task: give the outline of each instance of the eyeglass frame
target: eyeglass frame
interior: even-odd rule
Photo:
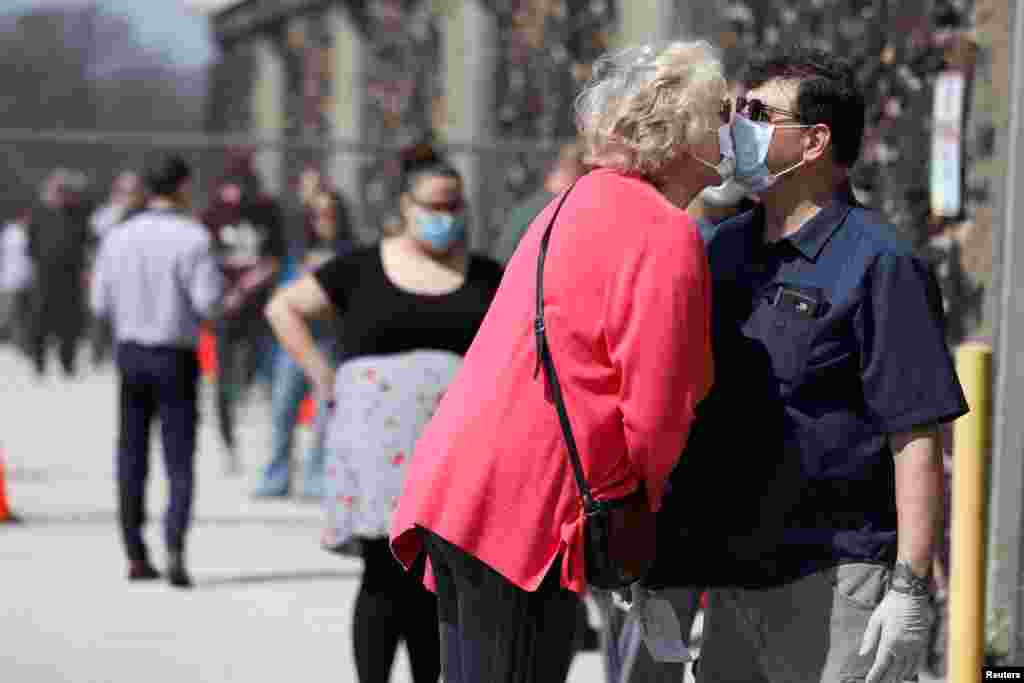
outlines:
[[[720,114],[723,123],[728,123],[731,119],[733,112],[745,116],[756,123],[771,123],[771,118],[762,118],[763,114],[770,112],[785,116],[797,122],[801,122],[801,117],[799,113],[769,105],[757,98],[747,98],[743,96],[736,97],[735,107],[731,99],[723,99]],[[750,109],[750,114],[744,113]]]

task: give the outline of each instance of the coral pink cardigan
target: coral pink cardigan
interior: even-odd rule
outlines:
[[[598,499],[622,497],[644,483],[653,510],[659,509],[665,484],[685,445],[697,403],[707,395],[713,376],[710,336],[710,285],[706,255],[694,222],[644,180],[604,169],[589,173],[574,187],[553,228],[545,270],[545,315],[548,338],[589,485]],[[532,224],[507,267],[502,284],[457,376],[417,444],[392,524],[392,549],[407,568],[423,547],[416,526],[427,528],[477,558],[526,591],[535,591],[555,560],[562,554],[562,585],[578,592],[585,590],[581,502],[553,404],[546,392],[544,373],[538,373],[533,329],[536,266],[540,240],[557,203],[553,201]]]

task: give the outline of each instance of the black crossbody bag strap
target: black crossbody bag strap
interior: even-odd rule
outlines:
[[[585,514],[590,514],[599,508],[585,479],[583,468],[567,411],[564,402],[560,385],[547,341],[544,317],[543,276],[547,250],[552,230],[558,215],[576,182],[563,194],[553,214],[541,240],[538,259],[536,278],[536,315],[534,325],[538,362],[534,377],[541,366],[543,366],[561,427],[575,477],[583,502]]]

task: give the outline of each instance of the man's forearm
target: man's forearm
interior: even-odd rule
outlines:
[[[915,574],[923,577],[929,575],[942,521],[944,484],[943,467],[937,427],[930,426],[905,433],[892,435],[890,441],[895,461],[895,485],[898,520],[898,544],[897,561],[908,564]]]

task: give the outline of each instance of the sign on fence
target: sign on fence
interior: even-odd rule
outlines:
[[[962,206],[962,142],[965,77],[963,72],[958,70],[947,70],[938,75],[934,89],[934,109],[930,174],[930,203],[932,215],[949,218],[959,216]]]

